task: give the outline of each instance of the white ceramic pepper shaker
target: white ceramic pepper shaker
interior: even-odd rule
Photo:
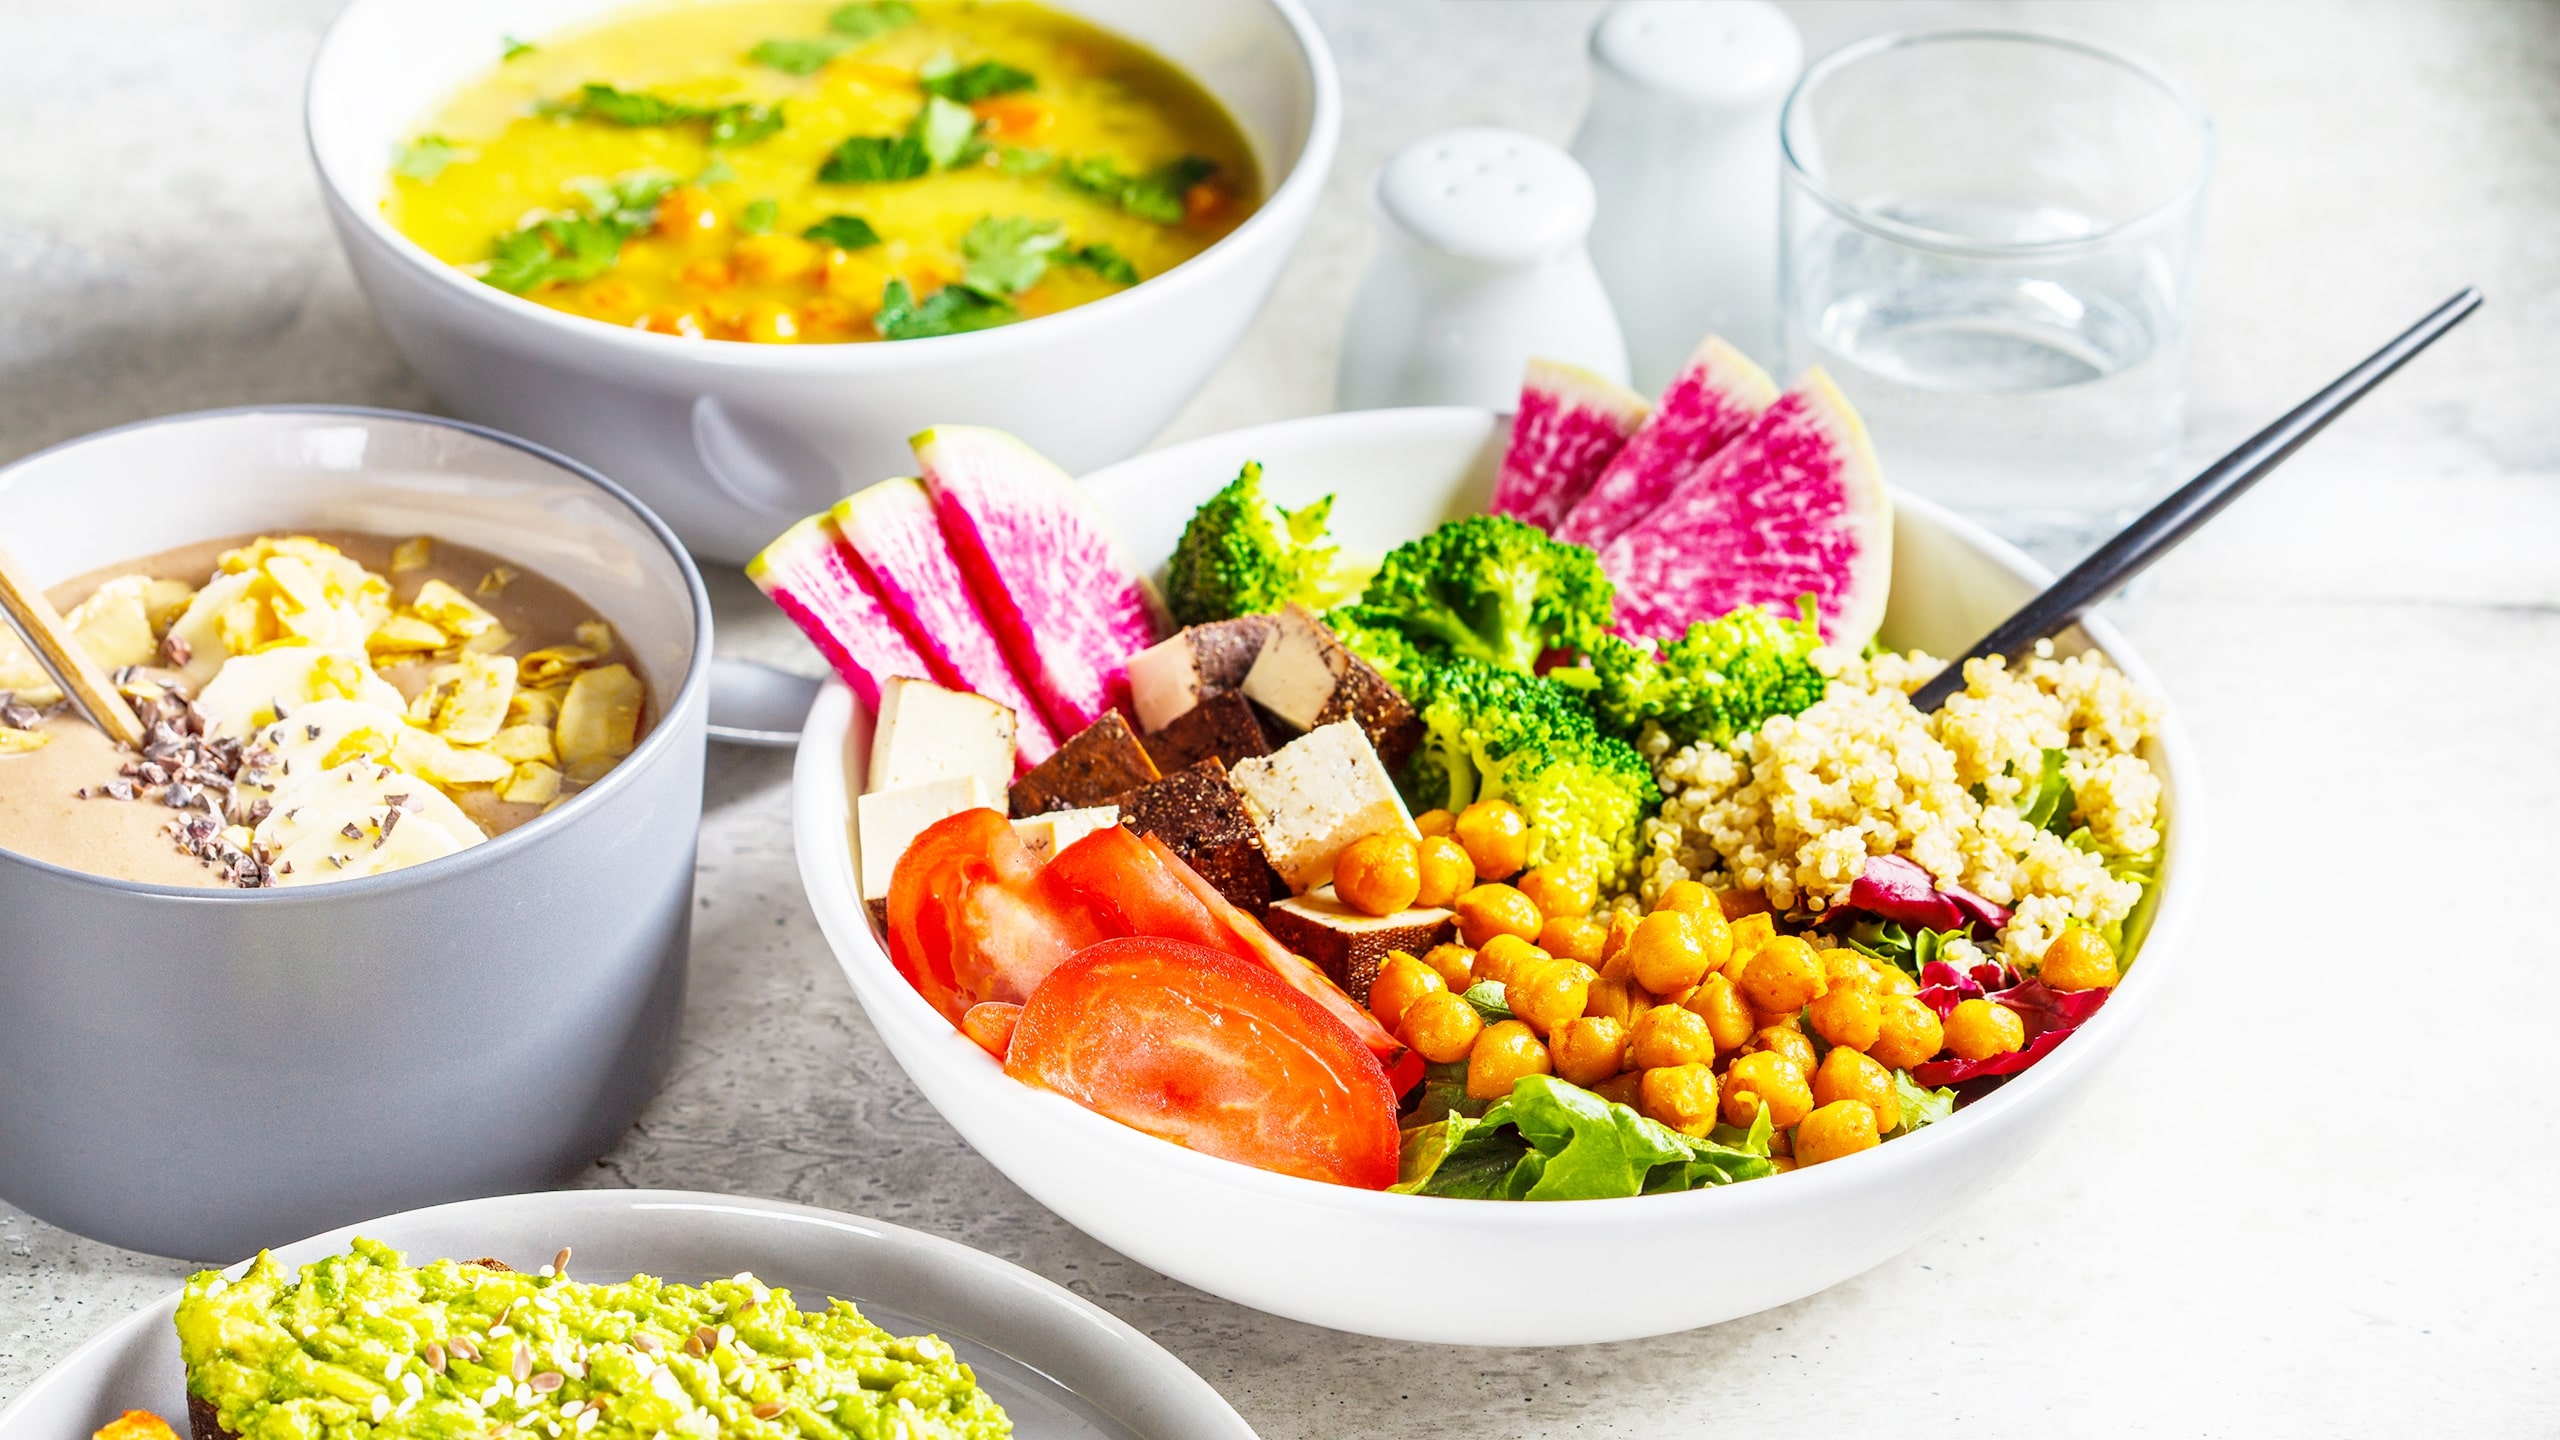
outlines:
[[[1598,204],[1589,248],[1622,318],[1637,387],[1650,393],[1665,384],[1704,335],[1715,332],[1765,365],[1779,362],[1776,320],[1779,111],[1803,64],[1802,39],[1788,18],[1763,0],[1622,0],[1607,11],[1592,33],[1593,95],[1571,151],[1592,178]]]
[[[1616,318],[1584,245],[1594,215],[1593,185],[1570,156],[1552,144],[1499,128],[1462,128],[1432,136],[1398,150],[1380,169],[1371,195],[1381,240],[1345,328],[1336,402],[1344,410],[1449,403],[1507,409],[1515,404],[1527,362],[1534,355],[1572,361],[1621,382],[1627,377],[1627,352]]]

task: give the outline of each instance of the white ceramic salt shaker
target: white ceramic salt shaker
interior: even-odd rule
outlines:
[[[1622,0],[1607,11],[1592,33],[1593,95],[1571,149],[1594,182],[1597,208],[1589,249],[1622,320],[1638,389],[1658,391],[1705,334],[1716,332],[1766,366],[1780,361],[1776,316],[1780,109],[1803,64],[1802,39],[1788,18],[1763,0]]]
[[[1567,360],[1624,382],[1628,355],[1619,326],[1584,244],[1595,211],[1591,181],[1561,148],[1525,135],[1495,128],[1463,128],[1431,136],[1396,151],[1380,169],[1371,195],[1381,239],[1346,326],[1337,386],[1340,409],[1459,403],[1503,410],[1515,405],[1526,363],[1534,355]]]

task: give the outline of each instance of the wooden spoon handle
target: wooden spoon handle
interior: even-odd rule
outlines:
[[[0,609],[4,607],[43,661],[92,721],[119,743],[139,751],[145,745],[142,723],[107,678],[73,638],[54,607],[5,546],[0,546]]]

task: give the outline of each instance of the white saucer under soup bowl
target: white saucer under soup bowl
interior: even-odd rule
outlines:
[[[2107,1005],[2042,1062],[1946,1121],[1839,1162],[1722,1188],[1632,1199],[1515,1203],[1379,1194],[1258,1171],[1147,1136],[1017,1081],[914,992],[893,968],[858,896],[850,814],[866,758],[871,722],[840,683],[829,685],[803,734],[794,781],[795,839],[805,886],[825,934],[879,1034],[920,1090],[964,1138],[1015,1183],[1088,1234],[1162,1273],[1244,1305],[1325,1327],[1392,1339],[1474,1345],[1555,1345],[1599,1342],[1686,1330],[1782,1305],[1864,1272],[1912,1244],[2025,1162],[2057,1132],[2173,977],[2200,886],[2203,834],[2193,753],[2173,715],[2145,753],[2167,789],[2166,848],[2154,922],[2136,963]],[[1289,507],[1335,493],[1334,532],[1350,548],[1376,553],[1483,504],[1505,435],[1502,420],[1486,410],[1443,408],[1343,413],[1247,429],[1153,452],[1086,477],[1086,484],[1141,564],[1161,566],[1192,510],[1254,458],[1272,499]],[[1882,638],[1895,646],[1958,654],[2049,578],[2017,551],[1931,503],[1897,491],[1893,583]],[[2112,627],[2095,619],[2060,639],[2065,651],[2092,647],[2156,693],[2157,680]],[[1575,1276],[1573,1284],[1540,1284],[1523,1304],[1518,1276]]]

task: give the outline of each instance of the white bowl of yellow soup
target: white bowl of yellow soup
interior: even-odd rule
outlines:
[[[1876,1266],[1949,1221],[2058,1134],[2171,981],[2201,888],[2204,836],[2196,758],[2172,715],[2145,753],[2166,784],[2169,815],[2157,911],[2138,958],[2106,1006],[2041,1062],[1947,1119],[1848,1159],[1737,1185],[1624,1199],[1505,1202],[1378,1193],[1258,1170],[1160,1140],[1019,1081],[918,995],[889,959],[859,895],[850,797],[861,792],[872,721],[841,684],[829,684],[804,729],[794,779],[795,848],[812,908],[874,1027],[919,1090],[972,1146],[1030,1195],[1103,1243],[1171,1277],[1238,1303],[1315,1325],[1391,1339],[1469,1345],[1582,1345],[1687,1330],[1793,1302]],[[1095,501],[1140,564],[1161,565],[1194,507],[1256,459],[1271,499],[1294,507],[1333,493],[1332,532],[1347,548],[1376,555],[1450,517],[1482,510],[1506,434],[1500,416],[1472,408],[1421,408],[1332,414],[1231,432],[1150,453],[1087,477]],[[1891,592],[1880,635],[1888,645],[1957,654],[2051,578],[2013,548],[1939,506],[1897,491]],[[2093,648],[2155,694],[2156,679],[2113,627],[2094,617],[2060,638],[2065,649]]]
[[[560,448],[625,482],[703,558],[742,562],[794,519],[910,466],[905,437],[933,423],[975,422],[1008,428],[1078,472],[1126,457],[1159,431],[1241,337],[1306,224],[1335,152],[1340,106],[1331,57],[1297,0],[1071,0],[963,5],[954,0],[706,0],[634,8],[627,0],[353,0],[323,39],[309,82],[308,134],[330,216],[387,333],[445,403],[461,414]]]

